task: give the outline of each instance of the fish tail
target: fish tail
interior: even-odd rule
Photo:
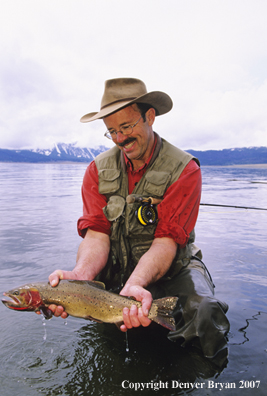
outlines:
[[[178,299],[178,297],[167,297],[159,299],[153,301],[153,305],[156,307],[157,313],[157,314],[152,320],[164,327],[172,331],[176,330],[175,324],[175,320],[173,316],[173,311],[177,303]]]

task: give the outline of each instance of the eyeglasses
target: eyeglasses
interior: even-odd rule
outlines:
[[[136,126],[143,116],[141,114],[141,116],[135,124],[133,125],[122,126],[119,131],[112,130],[112,131],[107,130],[107,132],[103,135],[109,139],[115,139],[115,136],[117,136],[118,132],[122,133],[122,134],[127,136],[132,134],[133,130],[134,127]]]

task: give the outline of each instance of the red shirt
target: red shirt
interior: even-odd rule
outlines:
[[[195,161],[191,160],[185,168],[178,180],[169,187],[165,193],[162,202],[157,206],[158,216],[158,222],[154,236],[155,238],[164,237],[171,237],[181,248],[186,245],[190,234],[194,227],[197,219],[200,201],[201,191],[201,172],[199,167]],[[78,233],[83,237],[87,228],[110,235],[110,228],[111,224],[105,216],[102,209],[107,205],[107,201],[106,196],[98,193],[98,171],[93,160],[89,165],[85,173],[82,188],[83,210],[83,216],[78,219]],[[126,158],[129,188],[129,195],[133,190],[135,185],[142,177],[153,154],[145,164],[139,169],[135,171],[132,170],[131,162]]]

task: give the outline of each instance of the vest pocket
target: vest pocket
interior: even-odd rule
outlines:
[[[114,195],[109,198],[109,199],[106,206],[102,209],[105,215],[110,222],[115,222],[113,221],[117,220],[123,215],[124,211],[125,204],[125,200],[122,196]]]
[[[118,169],[103,169],[98,172],[99,183],[99,193],[102,194],[107,194],[117,192],[120,187],[120,175],[121,171]]]
[[[149,194],[149,196],[155,196],[162,197],[164,194],[166,190],[171,178],[171,174],[167,172],[163,172],[151,170],[152,171],[148,171],[145,175],[145,182],[144,189],[146,194]]]

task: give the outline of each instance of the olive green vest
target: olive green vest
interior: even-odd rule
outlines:
[[[105,283],[108,289],[120,289],[125,283],[141,257],[149,248],[152,243],[157,224],[141,225],[136,216],[136,210],[140,207],[140,203],[136,202],[132,203],[127,203],[126,199],[128,195],[128,179],[124,157],[121,150],[114,146],[113,148],[103,153],[96,157],[95,163],[98,170],[99,184],[99,193],[104,194],[107,198],[107,205],[103,210],[106,217],[112,223],[110,240],[111,244],[110,256],[107,265],[97,278]],[[135,188],[131,195],[146,198],[150,197],[162,199],[164,194],[170,185],[177,181],[184,169],[191,159],[198,161],[189,154],[175,147],[157,135],[157,144],[152,158],[145,173]],[[194,229],[191,233],[187,246],[183,248],[178,248],[176,257],[170,269],[164,278],[169,279],[180,271],[183,266],[188,264],[192,255],[192,245],[194,241]]]

